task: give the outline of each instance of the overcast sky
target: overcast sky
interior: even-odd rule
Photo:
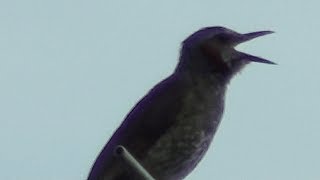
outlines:
[[[320,40],[320,3],[314,0],[304,1],[300,0],[286,1],[273,0],[263,1],[250,0],[234,1],[227,0],[187,1],[156,1],[138,0],[134,1],[82,0],[12,0],[8,1],[0,0],[0,176],[2,180],[85,180],[96,157],[113,132],[136,102],[153,86],[172,72],[176,65],[181,41],[191,33],[204,26],[224,26],[242,33],[260,30],[272,30],[277,32],[239,46],[239,50],[274,61],[280,65],[251,64],[231,82],[228,91],[225,115],[213,143],[200,165],[188,176],[187,180],[211,179],[220,180],[318,180],[320,176],[320,118],[319,44]]]

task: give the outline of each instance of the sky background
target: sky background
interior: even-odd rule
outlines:
[[[191,180],[208,179],[231,180],[318,180],[320,176],[320,118],[319,50],[320,30],[320,3],[315,0],[306,1],[298,0],[288,1],[270,0],[266,1],[246,0],[241,1],[219,0],[202,1],[178,0],[151,1],[143,0],[129,1],[85,0],[12,0],[8,1],[0,0],[0,175],[0,179],[11,180],[85,180],[94,161],[101,149],[135,103],[153,86],[172,72],[176,66],[181,41],[191,33],[204,26],[224,26],[242,33],[260,30],[273,30],[275,33],[241,45],[236,49],[274,61],[280,65],[251,64],[231,82],[227,94],[225,115],[213,143],[204,159],[186,179]]]

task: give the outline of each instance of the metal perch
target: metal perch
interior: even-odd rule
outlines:
[[[128,166],[138,175],[144,180],[155,180],[145,168],[140,164],[126,148],[120,145],[119,145],[115,147],[114,151],[114,155],[119,158]]]

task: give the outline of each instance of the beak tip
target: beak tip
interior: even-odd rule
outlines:
[[[266,34],[272,34],[276,32],[274,31],[268,30],[267,29]]]
[[[268,63],[266,64],[275,65],[279,65],[277,63],[270,61],[265,63]]]
[[[259,60],[257,61],[253,60],[253,62],[258,62],[267,64],[272,65],[279,65],[277,63],[264,59],[261,58],[259,62]]]

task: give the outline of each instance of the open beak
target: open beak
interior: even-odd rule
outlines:
[[[257,31],[259,32],[255,32],[244,34],[240,34],[235,38],[234,43],[235,46],[241,43],[251,40],[255,38],[269,34],[274,33],[273,31]],[[273,64],[277,64],[273,62],[259,57],[247,54],[242,52],[238,52],[237,58],[244,60],[248,60],[249,61],[262,63]]]

